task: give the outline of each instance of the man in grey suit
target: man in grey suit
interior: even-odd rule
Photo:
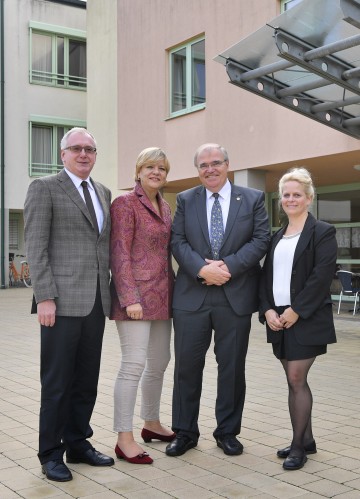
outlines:
[[[85,128],[73,128],[65,134],[61,142],[61,156],[64,168],[59,174],[36,179],[29,186],[24,208],[26,251],[31,270],[34,294],[33,313],[37,312],[38,320],[41,325],[41,400],[39,434],[39,459],[42,465],[42,471],[50,480],[67,481],[72,479],[72,474],[63,461],[63,455],[66,450],[67,463],[85,463],[95,466],[109,466],[115,464],[113,459],[95,450],[87,439],[93,435],[90,420],[96,399],[105,318],[110,310],[109,273],[109,248],[111,191],[89,177],[96,160],[96,140]]]
[[[199,434],[198,419],[205,357],[214,331],[215,351],[218,368],[216,411],[217,426],[213,434],[218,446],[228,455],[240,455],[244,447],[236,437],[240,432],[245,395],[245,360],[247,352],[252,313],[258,310],[258,282],[260,270],[259,262],[267,250],[270,237],[267,215],[264,204],[264,192],[232,185],[228,179],[229,160],[226,150],[218,144],[204,144],[196,152],[194,160],[202,185],[180,193],[177,198],[177,206],[172,229],[172,250],[179,267],[176,279],[173,302],[173,313],[175,336],[175,361],[172,428],[178,436],[165,448],[168,456],[179,456],[197,445]]]

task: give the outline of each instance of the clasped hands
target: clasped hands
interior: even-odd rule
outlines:
[[[284,312],[279,316],[275,310],[271,309],[265,312],[266,321],[269,327],[274,331],[279,331],[283,329],[288,329],[294,325],[300,316],[290,307],[289,307],[284,310]]]
[[[231,277],[231,275],[227,266],[222,260],[216,260],[204,259],[207,264],[202,267],[199,272],[199,276],[204,279],[203,284],[210,286],[211,285],[215,285],[220,286],[228,282]]]

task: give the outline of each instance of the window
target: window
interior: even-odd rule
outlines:
[[[171,116],[175,116],[205,108],[205,39],[198,39],[171,50],[170,54],[170,112]]]
[[[9,217],[9,249],[12,250],[18,250],[19,248],[19,215],[17,214],[10,214]]]
[[[338,245],[338,263],[342,264],[357,263],[356,273],[359,270],[360,259],[360,190],[352,188],[354,190],[349,190],[334,192],[327,192],[318,194],[318,201],[317,205],[318,211],[318,218],[327,222],[335,225],[337,233],[336,233]]]
[[[85,127],[85,122],[73,122],[54,124],[55,118],[52,123],[50,118],[33,117],[30,123],[30,151],[29,176],[40,176],[58,173],[63,167],[60,151],[60,142],[62,138],[67,131],[75,126]]]
[[[283,12],[290,9],[301,2],[303,0],[282,0],[281,9],[282,13]]]
[[[78,30],[70,30],[59,27],[57,32],[52,31],[57,27],[52,27],[44,25],[42,30],[38,29],[41,23],[31,23],[30,31],[31,41],[31,61],[30,82],[40,84],[68,88],[86,89],[86,43],[85,38],[80,36]],[[74,35],[69,34],[73,31]]]

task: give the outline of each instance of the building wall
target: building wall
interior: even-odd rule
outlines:
[[[118,165],[125,160],[119,152],[119,122],[125,119],[124,113],[118,113],[118,81],[123,77],[119,72],[118,54],[119,46],[118,25],[118,8],[121,3],[116,0],[87,0],[87,51],[89,63],[87,69],[88,84],[87,115],[88,128],[96,137],[98,148],[97,162],[92,173],[93,178],[105,184],[114,192],[117,188]]]
[[[8,209],[22,209],[28,186],[31,180],[28,173],[29,159],[29,116],[34,115],[39,115],[77,119],[86,120],[86,92],[80,91],[49,87],[29,83],[29,21],[37,21],[49,24],[79,29],[86,30],[86,10],[75,8],[41,0],[12,0],[4,2],[5,32],[5,145],[5,204]]]
[[[33,115],[86,121],[86,92],[38,85],[29,83],[30,55],[29,21],[33,21],[86,31],[86,10],[67,5],[44,0],[4,0],[4,92],[5,96],[4,117],[4,152],[5,156],[4,195],[5,214],[4,235],[0,244],[1,287],[7,286],[9,251],[18,254],[25,254],[23,231],[23,206],[28,186],[32,179],[29,175],[29,117]],[[19,217],[19,248],[9,250],[9,215]],[[16,265],[20,268],[20,258],[16,258]],[[5,285],[3,279],[4,274],[6,279]]]
[[[193,165],[194,150],[204,142],[219,142],[227,149],[230,159],[231,179],[238,183],[264,189],[267,194],[267,203],[273,227],[278,226],[276,202],[273,197],[280,176],[292,166],[306,166],[312,174],[319,194],[314,210],[328,206],[335,212],[338,204],[346,206],[351,213],[346,220],[335,215],[327,217],[337,228],[339,246],[338,263],[349,270],[360,271],[360,193],[360,172],[353,167],[360,164],[359,141],[230,84],[224,66],[214,61],[215,57],[270,22],[280,14],[280,0],[101,0],[87,0],[89,61],[88,125],[99,140],[99,155],[95,176],[112,189],[113,198],[134,185],[134,164],[139,153],[144,147],[159,146],[165,150],[170,160],[171,167],[164,193],[174,212],[176,193],[199,183],[197,172]],[[206,78],[206,109],[169,119],[169,50],[201,35],[205,36]]]
[[[215,56],[264,25],[280,13],[280,0],[188,0],[136,0],[108,1],[104,10],[102,1],[88,0],[88,20],[93,20],[88,29],[92,47],[96,47],[97,61],[113,37],[112,33],[93,29],[96,19],[99,26],[114,24],[116,15],[117,42],[112,48],[117,52],[116,63],[113,63],[113,54],[107,52],[102,63],[104,79],[97,81],[98,90],[103,84],[104,94],[101,104],[107,112],[103,122],[89,109],[88,124],[102,138],[116,121],[117,135],[109,146],[109,141],[105,141],[106,149],[101,155],[101,165],[106,164],[106,172],[101,168],[101,179],[115,190],[132,187],[134,163],[138,153],[145,147],[155,145],[165,148],[171,163],[168,190],[182,190],[189,180],[196,182],[196,172],[192,162],[194,150],[202,143],[209,141],[219,142],[227,148],[230,158],[230,167],[233,171],[255,168],[271,171],[274,166],[311,161],[326,157],[332,158],[335,165],[342,159],[336,155],[358,152],[358,141],[240,89],[230,84],[224,67],[213,60]],[[202,33],[205,33],[206,53],[206,109],[169,120],[168,63],[167,50]],[[114,151],[117,147],[117,179],[113,172]],[[267,188],[272,191],[274,182],[267,182]],[[330,182],[330,177],[325,175],[322,182]],[[97,67],[91,68],[94,78]],[[100,111],[100,103],[93,107]],[[93,100],[89,91],[89,102]],[[113,79],[117,83],[114,90]]]

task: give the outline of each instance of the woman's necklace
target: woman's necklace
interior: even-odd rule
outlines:
[[[296,237],[300,235],[302,231],[301,229],[300,231],[294,234],[288,235],[283,235],[283,238],[286,239],[291,239]]]

